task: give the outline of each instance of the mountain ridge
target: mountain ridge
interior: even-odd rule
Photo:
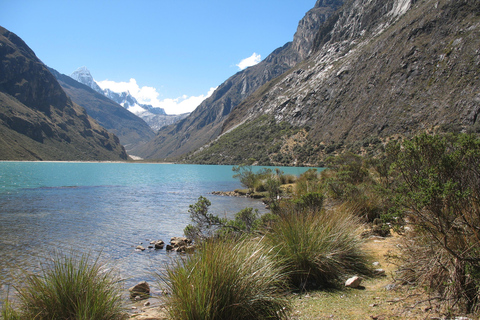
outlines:
[[[84,109],[72,102],[46,67],[20,37],[0,26],[0,160],[110,160],[123,161],[129,158],[116,136],[108,132],[89,116]]]
[[[292,41],[277,49],[258,64],[236,73],[220,85],[212,95],[204,101],[185,119],[173,125],[161,129],[154,140],[141,147],[137,152],[141,157],[152,159],[163,159],[169,157],[177,157],[192,151],[204,145],[219,136],[224,121],[233,109],[243,100],[268,81],[282,74],[308,55],[315,35],[315,30],[342,4],[344,0],[320,0],[315,3],[314,8],[308,11],[305,16],[300,22]]]
[[[223,163],[235,164],[244,159],[239,150],[231,147],[240,140],[246,146],[257,145],[260,151],[250,150],[242,152],[263,164],[284,165],[321,165],[325,157],[344,150],[360,153],[371,153],[377,148],[382,148],[391,139],[410,136],[423,131],[456,131],[479,132],[480,97],[479,93],[480,57],[480,8],[476,1],[429,0],[419,1],[397,0],[349,0],[318,29],[310,57],[267,84],[244,101],[229,115],[222,128],[222,136],[187,158],[187,162],[210,163],[216,159]],[[248,133],[266,131],[270,122],[287,127],[285,135],[268,142],[276,148],[268,148],[261,136],[251,137]]]
[[[115,92],[108,88],[104,89],[101,88],[94,79],[89,70],[84,66],[79,68],[70,75],[71,78],[89,87],[98,93],[106,97],[129,111],[147,123],[153,131],[157,131],[163,127],[175,123],[188,116],[189,113],[187,113],[176,115],[168,115],[163,108],[159,108],[146,104],[140,104],[128,91],[124,92]],[[143,144],[146,142],[142,140],[140,144],[135,144],[132,148]],[[149,141],[151,138],[149,135]]]
[[[50,71],[55,77],[63,89],[73,101],[84,108],[90,116],[94,118],[101,125],[110,132],[116,135],[119,139],[121,144],[125,147],[128,153],[131,149],[139,145],[144,144],[150,140],[155,136],[154,132],[146,122],[126,109],[105,96],[101,93],[91,88],[91,86],[84,84],[49,67]]]

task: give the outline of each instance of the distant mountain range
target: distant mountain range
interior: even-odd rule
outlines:
[[[128,160],[127,154],[116,136],[103,128],[80,107],[67,96],[55,78],[35,54],[18,36],[0,26],[0,160]]]
[[[94,81],[90,82],[90,86],[81,83],[66,75],[61,74],[57,71],[50,68],[49,70],[55,77],[63,89],[72,100],[86,110],[89,115],[110,132],[116,135],[129,154],[132,149],[148,142],[155,136],[155,133],[146,122],[117,103],[113,101],[97,91],[92,89],[96,84]],[[89,78],[84,78],[88,84]]]
[[[147,104],[141,104],[128,92],[115,92],[107,88],[102,90],[99,85],[95,81],[89,70],[85,67],[80,67],[69,76],[79,82],[90,87],[97,92],[107,97],[144,120],[154,131],[157,131],[164,126],[178,122],[189,115],[189,113],[178,115],[167,115],[164,109],[155,107]]]

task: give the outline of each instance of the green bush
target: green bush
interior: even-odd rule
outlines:
[[[217,239],[213,241],[205,241],[194,255],[188,255],[177,260],[160,277],[161,281],[165,284],[170,294],[167,301],[167,309],[172,319],[186,320],[191,319],[229,320],[256,319],[286,319],[290,308],[289,301],[283,293],[286,287],[286,275],[282,267],[282,263],[258,240],[244,240],[236,243]]]
[[[362,241],[359,235],[361,223],[358,218],[344,211],[329,213],[321,211],[314,213],[307,213],[297,214],[293,213],[281,215],[272,228],[271,232],[266,235],[267,243],[276,248],[273,252],[287,263],[291,284],[300,289],[335,286],[337,282],[345,277],[350,273],[368,274],[367,261],[367,256],[361,248]]]
[[[57,256],[52,259],[51,263],[43,266],[41,274],[28,274],[21,286],[17,287],[19,304],[16,310],[8,301],[2,311],[2,315],[5,320],[15,319],[62,320],[111,320],[126,319],[126,315],[123,309],[119,281],[110,270],[106,269],[97,259],[93,260],[88,255],[79,257],[63,257]]]
[[[398,143],[388,148],[388,155],[396,160],[393,164],[393,172],[398,179],[397,185],[392,185],[392,189],[395,193],[397,202],[402,205],[415,228],[416,234],[414,245],[408,247],[405,261],[417,281],[427,286],[445,300],[447,306],[458,308],[462,312],[480,312],[480,147],[480,140],[471,135],[462,134],[432,135],[422,134],[402,144]],[[425,254],[423,259],[419,260],[419,253]]]

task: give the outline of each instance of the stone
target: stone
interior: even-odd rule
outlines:
[[[170,243],[173,247],[180,247],[188,245],[192,243],[192,240],[185,237],[172,237]]]
[[[362,278],[358,276],[354,276],[354,277],[348,279],[345,283],[345,287],[356,288],[358,288],[363,279]]]
[[[165,245],[164,241],[160,240],[158,240],[154,242],[155,249],[163,249],[164,245]]]
[[[136,300],[141,299],[146,299],[149,297],[150,293],[150,288],[147,282],[143,281],[130,288],[129,287],[130,296],[131,298]]]
[[[184,253],[185,251],[186,246],[184,244],[183,246],[179,246],[174,248],[175,251],[180,253]]]
[[[142,245],[138,245],[136,248],[136,250],[139,250],[144,251],[145,249]]]
[[[171,245],[167,244],[166,246],[166,250],[169,251],[171,251],[175,248]]]
[[[373,269],[373,274],[376,276],[386,276],[386,271],[383,269],[375,269],[374,271]]]

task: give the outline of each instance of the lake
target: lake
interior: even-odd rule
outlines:
[[[263,202],[246,198],[227,197],[212,195],[211,191],[230,191],[241,187],[239,181],[233,178],[232,166],[125,163],[28,162],[0,162],[0,279],[1,287],[0,297],[4,295],[11,280],[16,274],[34,270],[42,260],[51,257],[56,253],[89,253],[116,268],[122,277],[126,279],[126,287],[143,280],[153,281],[152,271],[163,268],[178,253],[168,253],[164,250],[135,251],[135,247],[141,243],[146,248],[151,240],[163,239],[167,244],[172,236],[183,236],[183,230],[190,221],[188,210],[190,204],[194,204],[201,195],[213,202],[209,212],[222,216],[230,217],[245,207],[252,207],[266,213]],[[309,168],[280,167],[285,173],[299,175]]]

